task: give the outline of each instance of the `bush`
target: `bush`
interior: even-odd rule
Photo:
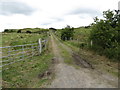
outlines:
[[[5,29],[4,32],[8,33],[15,32],[15,29]]]
[[[65,41],[65,40],[69,40],[73,38],[74,30],[74,28],[71,28],[68,24],[63,30],[62,28],[61,35],[61,39]]]
[[[9,30],[7,29],[5,29],[4,32],[9,32]]]
[[[30,31],[26,31],[26,33],[33,33]]]
[[[82,49],[88,45],[85,43],[80,43],[80,48],[82,48]]]
[[[105,20],[101,19],[100,20],[96,17],[94,20],[94,24],[93,24],[91,33],[89,39],[93,41],[93,47],[92,45],[93,50],[94,50],[101,53],[102,54],[106,55],[107,57],[117,59],[116,57],[118,56],[118,47],[120,44],[120,32],[118,32],[120,27],[120,14],[119,16],[118,11],[115,11],[115,14],[114,11],[112,11],[108,10],[108,11],[103,12],[103,17],[104,15]]]
[[[17,33],[21,33],[21,30],[18,30]]]

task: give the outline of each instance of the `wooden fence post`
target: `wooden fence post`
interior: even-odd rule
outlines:
[[[65,38],[65,42],[67,40],[66,36]]]
[[[32,59],[34,55],[34,47],[35,46],[31,45],[32,51]]]
[[[23,53],[22,58],[24,61],[24,55],[25,57],[24,53],[25,55],[24,46],[22,46]]]
[[[47,47],[47,38],[45,41],[45,51]]]
[[[90,45],[91,43],[91,48],[93,44],[92,40],[91,39]]]
[[[42,49],[41,38],[40,40],[39,38],[38,42],[39,46],[39,51],[41,55]]]

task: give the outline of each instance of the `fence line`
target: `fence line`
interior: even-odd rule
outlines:
[[[18,47],[25,46],[38,44],[39,43],[35,43],[31,44],[19,45],[12,46],[0,47],[1,48],[5,48],[14,47]]]
[[[5,66],[11,65],[12,64],[26,59],[37,55],[40,55],[44,49],[45,47],[46,49],[46,46],[47,40],[43,40],[39,39],[38,42],[38,43],[27,44],[23,45],[9,46],[4,47],[0,47],[1,50],[2,48],[2,52],[3,56],[1,57],[0,58],[1,59],[3,60],[1,61],[0,62],[1,63],[3,64],[1,65],[0,66],[1,68]]]

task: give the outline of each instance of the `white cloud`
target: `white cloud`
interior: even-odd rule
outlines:
[[[1,11],[0,9],[0,14],[4,15],[8,15],[19,14],[29,15],[33,13],[35,11],[34,8],[33,8],[26,4],[21,2],[17,2],[14,0],[9,0],[11,1],[5,0],[4,1],[2,0],[0,1],[0,5]]]
[[[70,25],[74,27],[80,27],[78,26],[88,25],[93,22],[93,17],[97,16],[101,18],[102,18],[102,12],[109,9],[113,10],[114,9],[118,9],[118,2],[119,0],[0,0],[0,7],[2,6],[1,2],[6,1],[5,3],[11,2],[12,4],[13,1],[15,2],[23,4],[24,5],[24,9],[21,4],[21,8],[20,9],[20,4],[17,7],[17,9],[15,7],[12,11],[13,13],[10,15],[8,15],[0,14],[0,21],[1,19],[0,26],[0,31],[2,31],[6,28],[24,28],[33,27],[50,28],[48,27],[62,28],[66,26],[66,25]],[[26,15],[26,12],[21,12],[26,10],[28,9],[29,13],[28,11]],[[19,13],[14,13],[13,11],[15,11],[18,10]],[[3,12],[3,10],[1,7],[0,12]],[[73,14],[69,14],[73,12],[77,12]],[[19,10],[21,10],[22,7],[22,11],[19,12]],[[30,14],[29,12],[32,10],[32,11]],[[14,8],[14,2],[12,5],[13,5]],[[9,10],[8,8],[7,10]]]

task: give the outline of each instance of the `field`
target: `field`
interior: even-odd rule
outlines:
[[[39,75],[44,73],[44,72],[48,70],[48,69],[51,65],[52,54],[50,53],[49,46],[49,40],[47,43],[47,48],[43,51],[41,55],[38,54],[34,56],[35,57],[28,58],[24,58],[24,60],[8,65],[3,67],[2,70],[2,83],[3,83],[2,87],[20,88],[25,88],[30,87],[34,88],[35,87],[42,87],[42,85],[49,79],[45,78],[41,79],[41,77],[39,77]],[[38,43],[38,39],[41,38],[43,40],[48,39],[47,33],[41,34],[33,34],[17,33],[2,33],[2,41],[1,45],[5,47],[5,46],[9,46],[22,45],[29,44]],[[2,54],[2,56],[6,55],[9,53],[5,53],[8,51],[3,49]],[[18,53],[18,50],[21,48],[12,48],[12,49],[17,51],[17,52],[14,53]],[[7,63],[11,61],[9,61],[4,63],[2,64],[5,64]],[[5,59],[1,60],[4,61],[4,60]],[[16,57],[11,57],[14,58]],[[36,52],[38,53],[38,51]],[[8,59],[10,59],[9,57]],[[16,58],[15,60],[17,60]],[[9,69],[6,69],[7,68]]]
[[[5,29],[4,32],[9,33],[40,33],[38,34],[42,33],[45,33],[49,31],[48,29],[38,28],[24,28],[22,29]]]
[[[38,43],[38,39],[41,38],[41,39],[45,39],[47,35],[45,34],[33,34],[19,33],[3,33],[2,36],[2,42],[0,44],[3,46],[9,46],[20,45],[27,44]]]

